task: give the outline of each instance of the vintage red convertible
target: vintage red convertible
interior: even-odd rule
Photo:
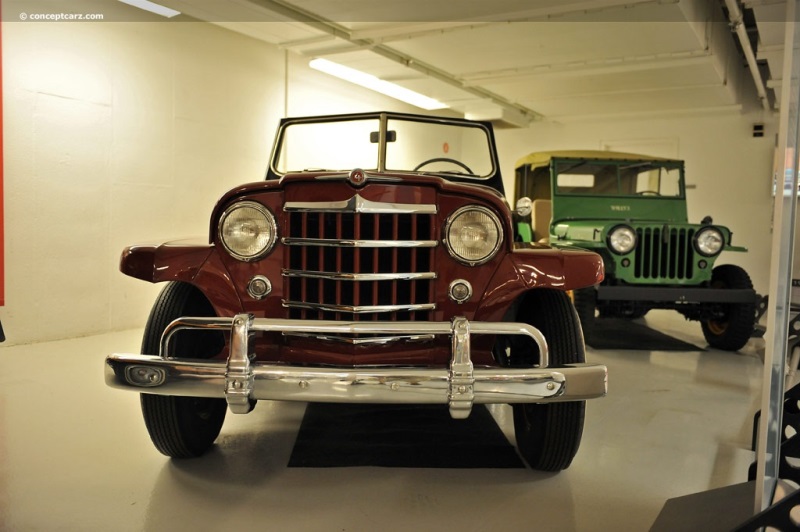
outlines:
[[[130,246],[122,252],[120,268],[124,274],[153,283],[166,283],[147,321],[141,354],[114,354],[106,358],[105,373],[109,386],[139,392],[145,424],[157,449],[172,458],[200,456],[214,444],[228,409],[235,413],[249,413],[259,399],[316,402],[443,404],[454,418],[466,418],[475,404],[511,403],[517,448],[532,468],[553,471],[568,467],[578,449],[583,428],[585,400],[606,394],[607,368],[585,363],[583,337],[568,291],[597,284],[603,279],[602,259],[590,251],[553,249],[544,245],[515,243],[511,214],[505,196],[490,123],[388,112],[282,119],[265,180],[240,186],[223,195],[212,212],[208,239]]]

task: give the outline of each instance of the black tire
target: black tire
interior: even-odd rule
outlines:
[[[544,404],[512,404],[516,442],[519,453],[532,468],[543,471],[561,471],[570,465],[579,448],[584,424],[585,401]],[[541,289],[529,294],[521,309],[519,319],[538,328],[547,339],[550,353],[550,366],[585,362],[584,345],[576,311],[566,294],[557,290]]]
[[[752,303],[738,303],[724,305],[724,317],[720,319],[701,320],[701,325],[704,336],[710,346],[719,349],[731,351],[736,351],[742,348],[747,343],[753,332],[755,326],[756,304],[754,300]],[[712,287],[720,289],[753,289],[752,280],[743,268],[735,265],[722,265],[714,268],[711,283]]]
[[[573,291],[573,296],[574,304],[581,326],[584,340],[589,344],[593,336],[596,322],[597,290],[593,287],[578,289]]]
[[[163,396],[143,393],[141,397],[141,407],[146,427],[155,446],[162,454],[174,458],[191,458],[200,456],[210,449],[220,432],[227,410],[227,402],[223,399],[168,396]],[[143,354],[158,354],[161,334],[170,321],[182,316],[215,316],[214,308],[197,288],[185,283],[171,282],[162,291],[156,300],[145,328],[142,349]],[[177,333],[171,343],[172,354],[186,354],[193,358],[209,358],[219,353],[224,345],[224,338],[220,332],[191,332]]]

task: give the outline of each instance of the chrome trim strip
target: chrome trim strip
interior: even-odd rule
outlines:
[[[364,240],[342,239],[322,239],[300,238],[291,238],[285,237],[280,240],[284,245],[293,246],[313,246],[328,247],[359,248],[416,248],[420,247],[429,248],[436,247],[439,243],[434,240],[418,240],[414,241],[402,240]]]
[[[348,200],[333,202],[286,202],[283,207],[285,212],[340,212],[351,213],[422,214],[435,214],[439,211],[436,204],[407,204],[376,202],[367,200],[357,194]]]
[[[394,280],[431,280],[437,278],[437,274],[433,272],[384,273],[348,273],[295,270],[284,269],[282,272],[283,277],[325,279],[345,281],[371,281]]]
[[[355,345],[382,345],[402,341],[415,342],[432,340],[436,337],[433,335],[402,335],[394,336],[374,337],[358,338],[343,336],[337,336],[320,334],[304,333],[288,333],[283,333],[284,336],[309,338],[319,340],[337,342]]]
[[[408,404],[449,404],[449,369],[405,367],[352,369],[334,368],[312,368],[282,365],[272,365],[256,362],[253,366],[253,388],[250,398],[257,400],[279,400],[309,402]],[[546,403],[585,400],[604,396],[607,392],[607,370],[604,365],[575,364],[552,369],[528,368],[474,369],[473,404]],[[225,362],[195,359],[165,360],[155,356],[132,354],[113,354],[106,358],[104,374],[106,384],[111,387],[137,392],[145,390],[123,379],[128,366],[139,366],[163,369],[167,375],[164,385],[146,388],[146,392],[164,395],[223,398],[225,388]]]
[[[399,183],[403,182],[402,178],[377,175],[373,175],[364,170],[365,182],[372,182]],[[315,179],[322,181],[345,181],[350,180],[350,173],[341,173],[343,174],[324,175],[316,176]],[[378,171],[372,169],[369,171]]]
[[[282,306],[286,308],[291,308],[335,312],[345,312],[358,314],[406,311],[422,311],[433,310],[437,307],[435,303],[414,304],[402,305],[379,305],[359,306],[301,302],[283,300]],[[316,320],[315,323],[320,323]]]

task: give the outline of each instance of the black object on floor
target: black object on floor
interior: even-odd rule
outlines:
[[[742,523],[752,517],[755,498],[755,482],[747,482],[730,486],[670,499],[665,504],[649,532],[693,532],[697,531],[710,532],[729,532],[736,529]]]
[[[446,405],[377,405],[311,403],[307,407],[289,463],[289,467],[342,467],[365,466],[429,468],[525,468],[524,464],[484,405],[476,405],[468,419],[452,420]]]
[[[617,318],[598,318],[595,322],[592,338],[586,343],[596,349],[631,349],[657,351],[704,351],[705,349],[670,336],[650,328],[643,324],[634,321]]]

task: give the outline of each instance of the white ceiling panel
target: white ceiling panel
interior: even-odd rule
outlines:
[[[780,103],[780,84],[783,50],[785,5],[783,0],[480,0],[408,0],[400,3],[363,0],[165,0],[158,2],[183,12],[171,22],[199,19],[260,39],[310,59],[322,57],[394,82],[440,100],[463,114],[476,107],[491,107],[529,119],[577,120],[615,113],[630,117],[681,112],[734,112],[762,108],[775,113]],[[76,6],[102,5],[135,19],[131,7],[112,0],[73,0]],[[30,0],[6,0],[3,4],[4,17],[13,17],[12,10],[25,7]],[[747,38],[735,30],[741,26],[747,30]]]

